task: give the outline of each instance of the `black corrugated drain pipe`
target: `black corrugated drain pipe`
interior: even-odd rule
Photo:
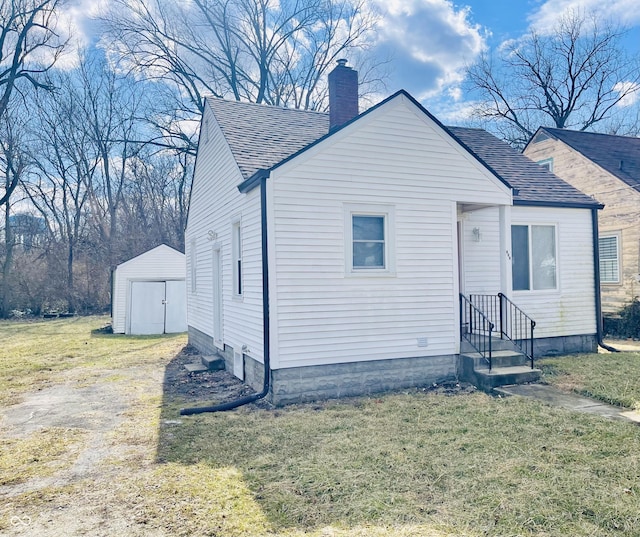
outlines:
[[[217,412],[230,410],[256,401],[263,398],[269,393],[270,385],[270,351],[269,308],[269,290],[267,244],[266,191],[266,177],[263,177],[260,182],[261,223],[262,275],[263,311],[263,347],[264,375],[263,388],[261,392],[237,399],[233,401],[212,406],[180,409],[180,415],[191,415],[212,412]]]
[[[596,208],[591,209],[592,215],[593,252],[595,290],[595,299],[597,330],[597,342],[600,347],[610,352],[619,352],[619,350],[604,343],[603,338],[603,325],[602,308],[600,282],[599,240],[598,219],[598,209]]]

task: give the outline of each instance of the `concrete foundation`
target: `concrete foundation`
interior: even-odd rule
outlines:
[[[267,397],[274,405],[280,405],[332,398],[372,394],[387,391],[428,385],[458,378],[458,373],[460,366],[459,355],[450,355],[379,360],[278,369],[271,370],[270,392]],[[597,351],[597,339],[595,335],[581,335],[550,338],[536,339],[534,347],[535,357]],[[190,326],[189,331],[189,342],[204,354],[218,354],[224,358],[226,370],[233,373],[234,359],[234,349],[226,344],[223,351],[215,347],[212,337]],[[264,367],[262,363],[243,353],[244,381],[258,391],[262,390],[263,384]]]
[[[556,356],[581,353],[592,353],[597,352],[598,346],[596,334],[567,336],[548,338],[534,339],[534,358],[545,356]]]

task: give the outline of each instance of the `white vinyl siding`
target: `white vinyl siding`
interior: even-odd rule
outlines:
[[[457,203],[462,202],[511,204],[510,191],[405,99],[398,99],[357,121],[271,174],[270,274],[273,292],[272,325],[274,332],[274,368],[406,357],[454,354],[458,349],[457,243],[456,238]],[[352,223],[345,216],[345,207],[369,207],[392,206],[395,212],[395,231],[387,243],[395,251],[395,276],[390,278],[384,271],[362,277],[345,275],[345,259],[352,247],[348,231]],[[384,214],[379,208],[369,214]],[[427,338],[427,347],[418,344]]]
[[[616,235],[599,238],[599,250],[600,278],[602,283],[620,283],[619,257],[619,237]]]
[[[189,258],[190,264],[190,285],[191,293],[194,294],[197,292],[197,242],[194,237],[190,242]]]
[[[223,343],[239,350],[246,344],[251,357],[259,361],[263,360],[262,311],[262,289],[260,191],[259,187],[246,194],[240,193],[237,188],[243,178],[215,119],[211,116],[208,128],[209,141],[204,151],[199,151],[194,176],[186,235],[186,244],[196,239],[200,247],[200,257],[197,270],[198,292],[188,301],[188,321],[190,326],[212,337],[214,324],[213,304],[214,280],[212,257],[212,248],[219,248],[222,268],[222,325]],[[232,253],[232,221],[242,214],[242,300],[233,300]],[[211,109],[207,106],[204,114],[211,114]]]
[[[530,225],[547,225],[554,221],[557,258],[557,266],[556,270],[557,282],[555,289],[534,292],[528,291],[513,291],[511,299],[536,321],[535,336],[539,338],[572,335],[594,334],[596,331],[592,228],[591,211],[587,209],[572,209],[513,206],[512,211],[512,223],[517,224],[526,222]]]

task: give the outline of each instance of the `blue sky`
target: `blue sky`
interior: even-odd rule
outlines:
[[[383,55],[391,53],[390,78],[387,87],[389,93],[401,88],[406,89],[445,121],[454,121],[464,116],[468,99],[463,90],[464,67],[474,61],[483,49],[498,47],[507,40],[517,39],[532,28],[541,33],[548,32],[557,21],[560,15],[568,10],[578,10],[595,13],[599,19],[611,19],[629,28],[630,33],[625,43],[630,51],[640,55],[640,11],[637,0],[472,0],[457,2],[446,0],[373,0],[384,13],[383,27],[378,42],[379,53]]]
[[[464,67],[474,62],[483,50],[498,47],[507,40],[517,39],[533,27],[540,33],[549,32],[561,15],[569,9],[595,13],[601,19],[610,19],[629,28],[630,32],[626,42],[630,52],[640,55],[640,11],[637,0],[468,0],[464,1],[442,0],[366,0],[382,13],[381,25],[375,36],[375,50],[378,57],[391,59],[387,66],[389,75],[385,94],[377,97],[382,98],[399,89],[406,89],[445,122],[455,122],[464,117],[469,104],[469,96],[464,93]],[[97,15],[100,9],[108,5],[111,0],[72,0],[67,13],[70,25],[80,34],[93,33],[97,28],[91,17]],[[174,0],[181,3],[189,0]]]

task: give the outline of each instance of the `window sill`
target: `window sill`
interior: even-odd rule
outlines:
[[[366,270],[361,270],[353,269],[347,271],[345,275],[350,278],[371,278],[380,277],[385,278],[396,277],[396,272],[389,270],[380,270],[376,269]]]
[[[557,288],[555,289],[531,290],[513,290],[512,292],[514,296],[525,296],[534,294],[537,295],[559,295],[561,290]]]

